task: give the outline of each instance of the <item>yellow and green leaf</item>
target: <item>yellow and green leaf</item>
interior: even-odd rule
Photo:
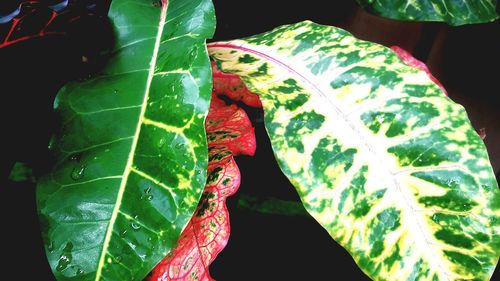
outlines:
[[[55,105],[63,124],[52,145],[58,161],[50,173],[40,180],[37,191],[37,202],[49,264],[58,280],[140,280],[171,250],[196,208],[206,180],[207,146],[204,125],[211,94],[211,69],[204,39],[212,36],[215,25],[213,5],[210,0],[114,0],[109,11],[116,35],[116,43],[108,62],[102,71],[86,80],[67,84],[58,94]]]
[[[491,22],[499,18],[496,9],[497,0],[357,0],[358,3],[367,10],[375,14],[392,19],[418,21],[439,21],[446,22],[451,25],[459,25]]]
[[[307,21],[279,27],[269,32],[244,39],[209,44],[209,52],[222,71],[239,75],[251,91],[259,94],[265,113],[265,123],[276,158],[282,170],[296,188],[307,210],[330,234],[335,240],[348,250],[361,269],[374,280],[488,280],[497,264],[500,253],[500,192],[491,167],[484,144],[472,127],[463,107],[451,101],[424,71],[407,65],[389,48],[357,39],[344,30]]]

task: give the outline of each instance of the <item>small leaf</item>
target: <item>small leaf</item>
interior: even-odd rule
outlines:
[[[230,230],[229,215],[225,203],[226,198],[234,194],[240,186],[240,173],[233,157],[240,154],[253,155],[256,147],[254,131],[246,113],[234,105],[228,106],[214,95],[206,122],[206,126],[209,149],[208,177],[206,186],[194,216],[193,216],[178,240],[176,248],[162,261],[154,268],[148,280],[152,281],[169,280],[213,280],[210,276],[208,267],[228,242]]]
[[[40,180],[37,189],[37,203],[49,263],[57,280],[141,280],[171,250],[196,208],[206,180],[207,150],[204,123],[208,109],[211,91],[210,65],[204,41],[213,34],[215,21],[212,3],[208,0],[172,1],[128,0],[113,0],[110,10],[110,16],[116,32],[116,45],[102,71],[84,81],[71,82],[61,89],[55,101],[55,109],[62,119],[63,125],[52,146],[57,158],[57,163],[50,173]]]
[[[301,202],[283,200],[281,199],[270,197],[259,198],[259,197],[247,195],[241,195],[238,199],[238,207],[239,209],[251,211],[266,214],[288,216],[298,216],[310,218],[310,216],[305,209]]]
[[[393,19],[402,20],[427,21],[441,21],[446,22],[451,25],[459,25],[490,22],[499,18],[496,12],[496,0],[405,0],[401,1],[387,0],[357,0],[360,5],[372,13]]]
[[[450,100],[425,72],[405,64],[392,50],[377,44],[359,40],[344,30],[307,21],[279,27],[269,32],[244,39],[209,44],[209,52],[223,71],[239,75],[252,92],[259,94],[264,110],[266,128],[280,168],[296,188],[306,209],[329,233],[336,241],[349,251],[358,265],[367,275],[376,280],[489,280],[500,256],[500,192],[483,142],[472,127],[464,109]],[[238,58],[252,56],[251,62],[244,63]]]
[[[33,174],[32,168],[25,164],[26,163],[16,162],[13,167],[11,171],[9,176],[9,180],[15,182],[28,182],[33,183],[35,182],[35,178]]]

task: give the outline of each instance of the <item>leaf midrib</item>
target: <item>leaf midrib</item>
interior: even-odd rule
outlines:
[[[146,109],[150,91],[151,84],[153,79],[159,50],[161,43],[161,38],[166,20],[168,5],[168,0],[162,0],[162,5],[160,15],[160,21],[158,25],[158,29],[152,56],[151,59],[143,101],[135,133],[133,139],[131,148],[124,171],[122,180],[119,188],[115,206],[112,213],[105,237],[97,268],[95,281],[99,281],[101,278],[103,268],[105,264],[105,258],[113,231],[114,225],[120,209],[121,203],[128,179],[129,174],[130,175],[134,157]]]
[[[336,113],[349,127],[355,135],[357,135],[363,145],[367,148],[367,152],[375,156],[369,159],[375,159],[380,162],[379,167],[385,167],[379,169],[384,171],[388,177],[385,178],[390,178],[400,197],[402,197],[407,207],[410,211],[415,224],[421,233],[421,239],[413,239],[416,241],[420,241],[420,243],[425,245],[434,263],[442,270],[446,272],[445,275],[448,280],[449,281],[448,270],[443,270],[448,267],[444,267],[439,258],[435,258],[430,242],[427,241],[425,237],[425,233],[415,215],[414,216],[415,211],[413,207],[405,196],[401,189],[400,183],[390,170],[386,168],[384,164],[380,159],[383,159],[374,147],[369,144],[363,134],[358,130],[354,126],[349,120],[344,112],[319,88],[308,78],[292,68],[287,64],[281,60],[257,50],[241,45],[237,45],[227,42],[216,42],[207,44],[207,48],[224,48],[233,49],[250,53],[265,60],[269,60],[283,68],[291,74],[297,76],[306,84],[310,86],[313,90],[330,104]],[[412,237],[416,237],[414,234]]]

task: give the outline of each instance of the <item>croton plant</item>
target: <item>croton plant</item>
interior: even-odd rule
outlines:
[[[399,47],[388,48],[378,44],[357,39],[344,30],[307,21],[281,26],[269,32],[234,41],[206,43],[215,31],[215,15],[211,0],[113,0],[109,12],[115,35],[115,44],[103,69],[84,80],[68,82],[58,93],[53,107],[63,122],[49,145],[57,160],[50,173],[38,178],[37,203],[47,258],[57,280],[212,280],[208,268],[228,242],[230,230],[226,198],[238,191],[240,175],[234,156],[255,154],[256,142],[252,124],[240,104],[263,108],[266,128],[277,161],[282,171],[295,187],[306,210],[352,257],[361,270],[373,280],[489,280],[500,257],[500,192],[483,142],[471,125],[464,108],[448,98],[444,89],[423,64]],[[491,21],[497,18],[494,1],[485,0],[395,1],[357,1],[372,12],[396,19],[445,21],[453,25]],[[30,37],[22,32],[28,15],[34,12],[35,1],[24,3],[14,12],[0,18],[0,49]],[[35,36],[62,33],[57,15],[68,15],[63,2],[52,6],[53,10]]]

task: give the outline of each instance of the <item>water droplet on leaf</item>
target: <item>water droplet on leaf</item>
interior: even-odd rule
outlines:
[[[144,188],[144,193],[146,194],[142,195],[141,194],[141,199],[145,198],[147,201],[151,201],[153,199],[153,195],[150,195],[151,191],[151,189],[153,188],[149,187],[145,189]],[[137,219],[137,216],[135,216],[134,219]]]
[[[131,222],[131,225],[132,229],[136,230],[136,231],[140,229],[141,227],[140,225],[134,222]]]
[[[131,225],[132,229],[137,231],[138,230],[142,227],[137,223],[134,221],[132,221],[130,225]],[[134,215],[133,219],[136,220],[138,220],[138,215]]]
[[[160,0],[153,0],[152,3],[153,6],[158,8],[162,6],[162,1]]]
[[[61,255],[59,259],[58,264],[56,267],[57,272],[58,271],[61,271],[67,268],[68,265],[70,264],[71,260],[68,256],[64,255]]]
[[[59,259],[56,268],[57,271],[62,271],[66,269],[71,262],[72,260],[72,255],[71,253],[73,246],[74,245],[70,242],[68,242],[65,246]]]
[[[190,61],[193,61],[197,54],[197,48],[195,47],[194,49],[189,52],[189,57]]]
[[[159,148],[163,147],[166,143],[167,142],[165,138],[161,138],[158,142],[157,147],[158,145],[158,149]]]
[[[54,250],[54,245],[53,241],[51,241],[47,248],[50,253],[52,253]]]
[[[79,165],[72,170],[71,174],[71,178],[74,180],[79,180],[83,178],[86,167],[86,165]]]
[[[85,271],[79,268],[76,272],[76,275],[82,275],[86,272]]]
[[[52,150],[54,147],[56,140],[55,136],[52,136],[49,142],[48,147],[49,150]]]
[[[70,155],[70,160],[75,161],[80,161],[82,157],[82,153],[75,153]]]

